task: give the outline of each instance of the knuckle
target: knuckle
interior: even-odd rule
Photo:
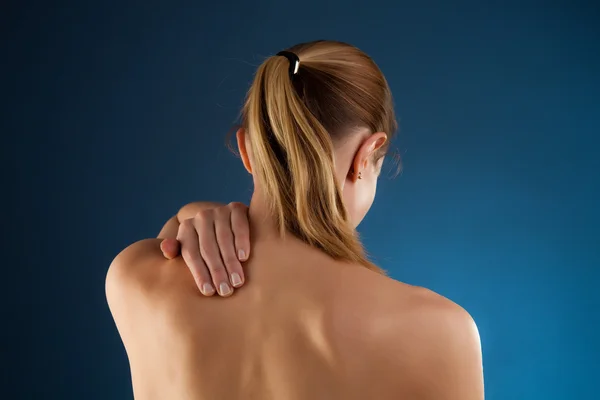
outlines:
[[[221,283],[220,282],[228,281],[228,276],[225,271],[221,272],[215,272],[211,271],[211,279],[213,283],[217,286]]]
[[[213,210],[211,209],[205,209],[198,211],[196,215],[194,216],[194,220],[198,221],[202,221],[209,220],[212,218],[213,214]]]
[[[238,232],[236,230],[236,243],[243,244],[249,242],[249,237],[247,234]]]
[[[210,272],[213,277],[221,277],[227,274],[224,266],[220,263],[211,263],[210,265],[209,263],[209,268]]]
[[[195,280],[201,283],[205,283],[210,281],[210,276],[208,270],[205,268],[197,267],[195,267],[191,269],[192,275],[194,276]]]
[[[228,205],[229,208],[233,210],[240,209],[244,209],[246,208],[245,204],[244,204],[240,202],[230,202]]]
[[[179,230],[184,230],[184,231],[189,229],[192,227],[192,223],[191,219],[186,219],[180,223]]]
[[[178,230],[176,237],[176,239],[180,241],[181,242],[184,238],[185,237],[189,235],[190,229],[189,225],[185,224],[182,223],[179,227]]]
[[[231,243],[232,239],[232,232],[230,227],[228,226],[223,226],[223,224],[219,224],[215,226],[215,231],[217,243],[221,246],[224,244]]]
[[[221,207],[214,209],[214,213],[216,218],[222,218],[228,216],[230,212],[227,208],[228,207]]]
[[[223,257],[225,265],[226,265],[228,269],[230,269],[237,266],[238,262],[239,262],[235,255],[231,254],[228,254]]]

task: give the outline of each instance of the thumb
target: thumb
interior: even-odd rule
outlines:
[[[171,259],[175,258],[179,255],[179,251],[180,245],[178,240],[169,238],[170,239],[165,239],[161,242],[160,247],[163,254],[167,259]]]

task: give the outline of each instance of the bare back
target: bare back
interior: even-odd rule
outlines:
[[[228,299],[202,297],[181,258],[169,262],[161,258],[157,240],[142,242],[134,287],[127,291],[138,294],[129,311],[113,312],[129,357],[136,399],[303,399],[383,399],[414,398],[419,385],[414,376],[419,366],[411,365],[412,354],[419,349],[409,324],[420,304],[432,298],[431,292],[397,282],[360,267],[334,261],[299,241],[277,241],[254,242],[252,259],[245,264],[247,284]],[[392,334],[397,337],[395,347],[386,351],[385,342]]]

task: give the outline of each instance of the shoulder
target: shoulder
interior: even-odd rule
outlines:
[[[464,308],[452,301],[432,291],[422,288],[415,288],[415,293],[411,306],[406,312],[406,317],[413,327],[419,334],[420,341],[423,345],[423,351],[438,354],[451,355],[450,352],[460,349],[466,352],[461,355],[466,356],[480,351],[480,339],[478,329],[473,318]]]
[[[107,298],[113,297],[120,291],[129,286],[142,286],[156,279],[156,268],[149,268],[151,263],[155,267],[164,260],[161,256],[159,239],[145,239],[137,242],[129,246],[120,252],[112,261],[107,272],[105,286]]]
[[[385,351],[393,369],[405,371],[408,375],[415,395],[425,399],[448,399],[479,400],[483,399],[483,379],[481,349],[479,333],[475,322],[469,313],[459,305],[446,298],[427,289],[410,286],[399,298],[398,303],[386,311],[391,327],[381,335],[381,350]]]
[[[170,260],[164,258],[160,249],[160,239],[146,239],[137,242],[124,249],[114,258],[107,272],[105,283],[105,293],[110,310],[116,320],[122,315],[128,315],[132,313],[139,313],[147,308],[155,311],[166,304],[167,300],[172,299],[174,295],[168,296],[164,295],[175,288],[180,291],[188,286],[194,287],[193,278],[190,283],[190,273],[186,274],[187,270],[182,264],[181,258]]]
[[[415,326],[423,329],[429,332],[431,328],[441,328],[432,332],[432,334],[441,334],[444,336],[448,336],[459,331],[461,335],[468,334],[471,338],[479,340],[478,331],[475,322],[471,316],[464,308],[445,297],[425,288],[412,286],[409,295],[406,305],[397,305],[404,312],[404,316],[410,320]]]

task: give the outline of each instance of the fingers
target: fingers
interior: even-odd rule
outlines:
[[[221,257],[229,276],[231,285],[238,288],[244,284],[244,275],[241,263],[238,258],[234,242],[234,232],[232,231],[231,220],[231,215],[229,209],[224,207],[215,210],[215,223],[214,221],[216,240],[220,250]]]
[[[215,229],[215,223],[220,221],[215,221],[215,212],[212,210],[206,210],[197,214],[195,218],[192,220],[196,230],[198,232],[200,252],[201,256],[204,260],[212,278],[213,285],[221,296],[228,296],[233,293],[233,289],[229,283],[229,276],[221,257],[221,253],[217,239]]]
[[[207,296],[211,296],[215,293],[215,289],[211,282],[211,277],[202,256],[198,245],[199,241],[194,224],[194,219],[189,219],[184,221],[180,224],[177,239],[181,244],[181,254],[192,274],[198,287],[202,293]]]
[[[231,228],[234,236],[236,253],[239,261],[245,261],[249,258],[250,252],[250,240],[248,214],[248,207],[242,203],[233,202],[228,205],[231,211]]]
[[[181,254],[202,293],[206,295],[218,294],[225,297],[233,294],[234,289],[242,286],[245,282],[245,276],[241,262],[246,261],[250,255],[250,239],[248,215],[248,207],[241,203],[234,202],[224,206],[201,210],[192,218],[184,220],[180,225],[177,240],[164,240],[161,244],[161,249],[166,258],[174,258]]]

